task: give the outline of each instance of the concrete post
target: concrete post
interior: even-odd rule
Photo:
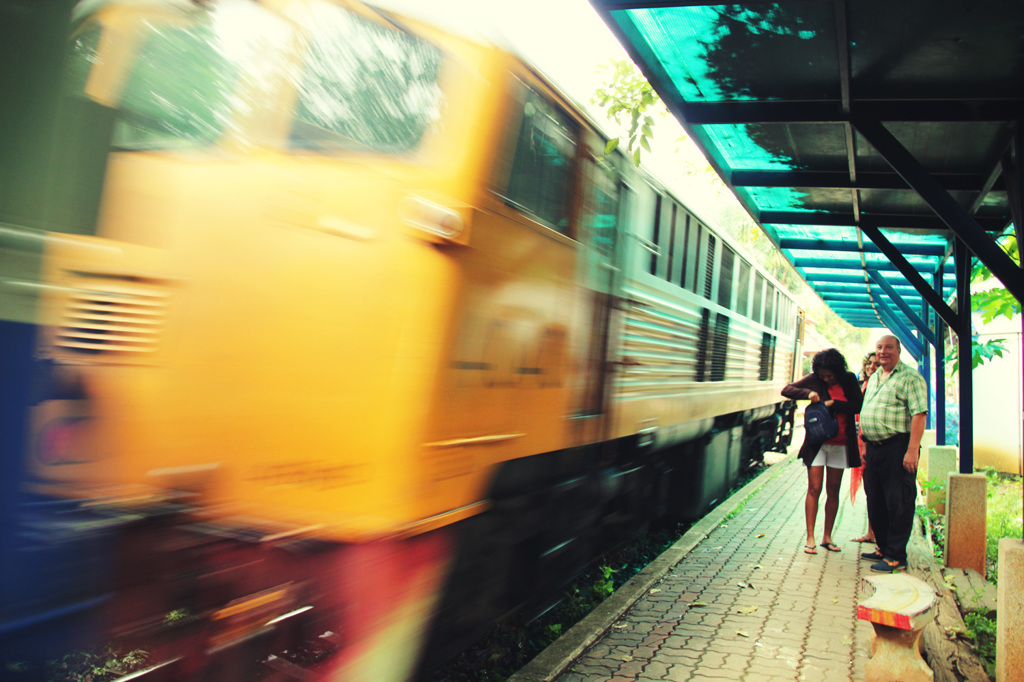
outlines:
[[[946,503],[946,541],[944,553],[944,562],[947,567],[967,569],[975,569],[983,578],[986,574],[985,566],[986,546],[986,494],[987,480],[984,474],[960,474],[952,473],[948,475]]]
[[[919,477],[921,481],[921,473],[927,469],[929,453],[929,446],[936,445],[936,433],[934,429],[926,429],[923,434],[920,446],[920,454],[918,467]]]
[[[996,682],[1009,682],[1020,679],[1021,672],[1024,668],[1024,542],[1018,538],[1004,538],[999,541],[997,608]]]
[[[918,468],[918,477],[920,482],[929,482],[946,485],[948,473],[957,473],[957,450],[955,446],[939,446],[933,444],[927,447],[922,447],[922,459],[924,463]],[[923,494],[925,504],[940,514],[945,513],[946,490],[924,489]]]

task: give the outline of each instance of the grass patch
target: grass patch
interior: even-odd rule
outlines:
[[[986,509],[987,543],[986,548],[986,565],[987,579],[995,585],[998,581],[998,544],[1000,539],[1009,537],[1022,538],[1022,481],[1020,476],[1002,474],[987,468],[984,472],[988,478]]]

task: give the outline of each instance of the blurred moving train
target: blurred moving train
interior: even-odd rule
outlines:
[[[546,600],[599,554],[634,536],[656,517],[696,518],[723,495],[745,467],[789,443],[793,414],[779,391],[793,376],[802,330],[800,310],[777,283],[621,153],[604,154],[606,139],[572,102],[517,56],[369,6],[324,0],[87,1],[75,20],[64,79],[55,165],[73,169],[60,191],[85,197],[41,230],[5,225],[0,231],[2,333],[8,354],[5,405],[24,406],[6,447],[0,652],[7,667],[92,645],[143,646],[151,655],[143,679],[287,679],[404,680],[453,654],[505,613]]]

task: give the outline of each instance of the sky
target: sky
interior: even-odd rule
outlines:
[[[625,51],[587,0],[375,0],[374,4],[395,9],[472,37],[478,37],[501,46],[511,46],[526,57],[568,94],[585,106],[594,91],[602,82],[596,67],[610,59],[627,59]]]

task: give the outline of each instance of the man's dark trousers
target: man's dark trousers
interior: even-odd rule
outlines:
[[[905,470],[903,466],[903,459],[909,443],[909,433],[897,435],[878,444],[867,440],[863,481],[867,502],[869,520],[881,552],[886,558],[903,562],[907,560],[906,548],[911,534],[915,511],[916,495],[916,475]]]

